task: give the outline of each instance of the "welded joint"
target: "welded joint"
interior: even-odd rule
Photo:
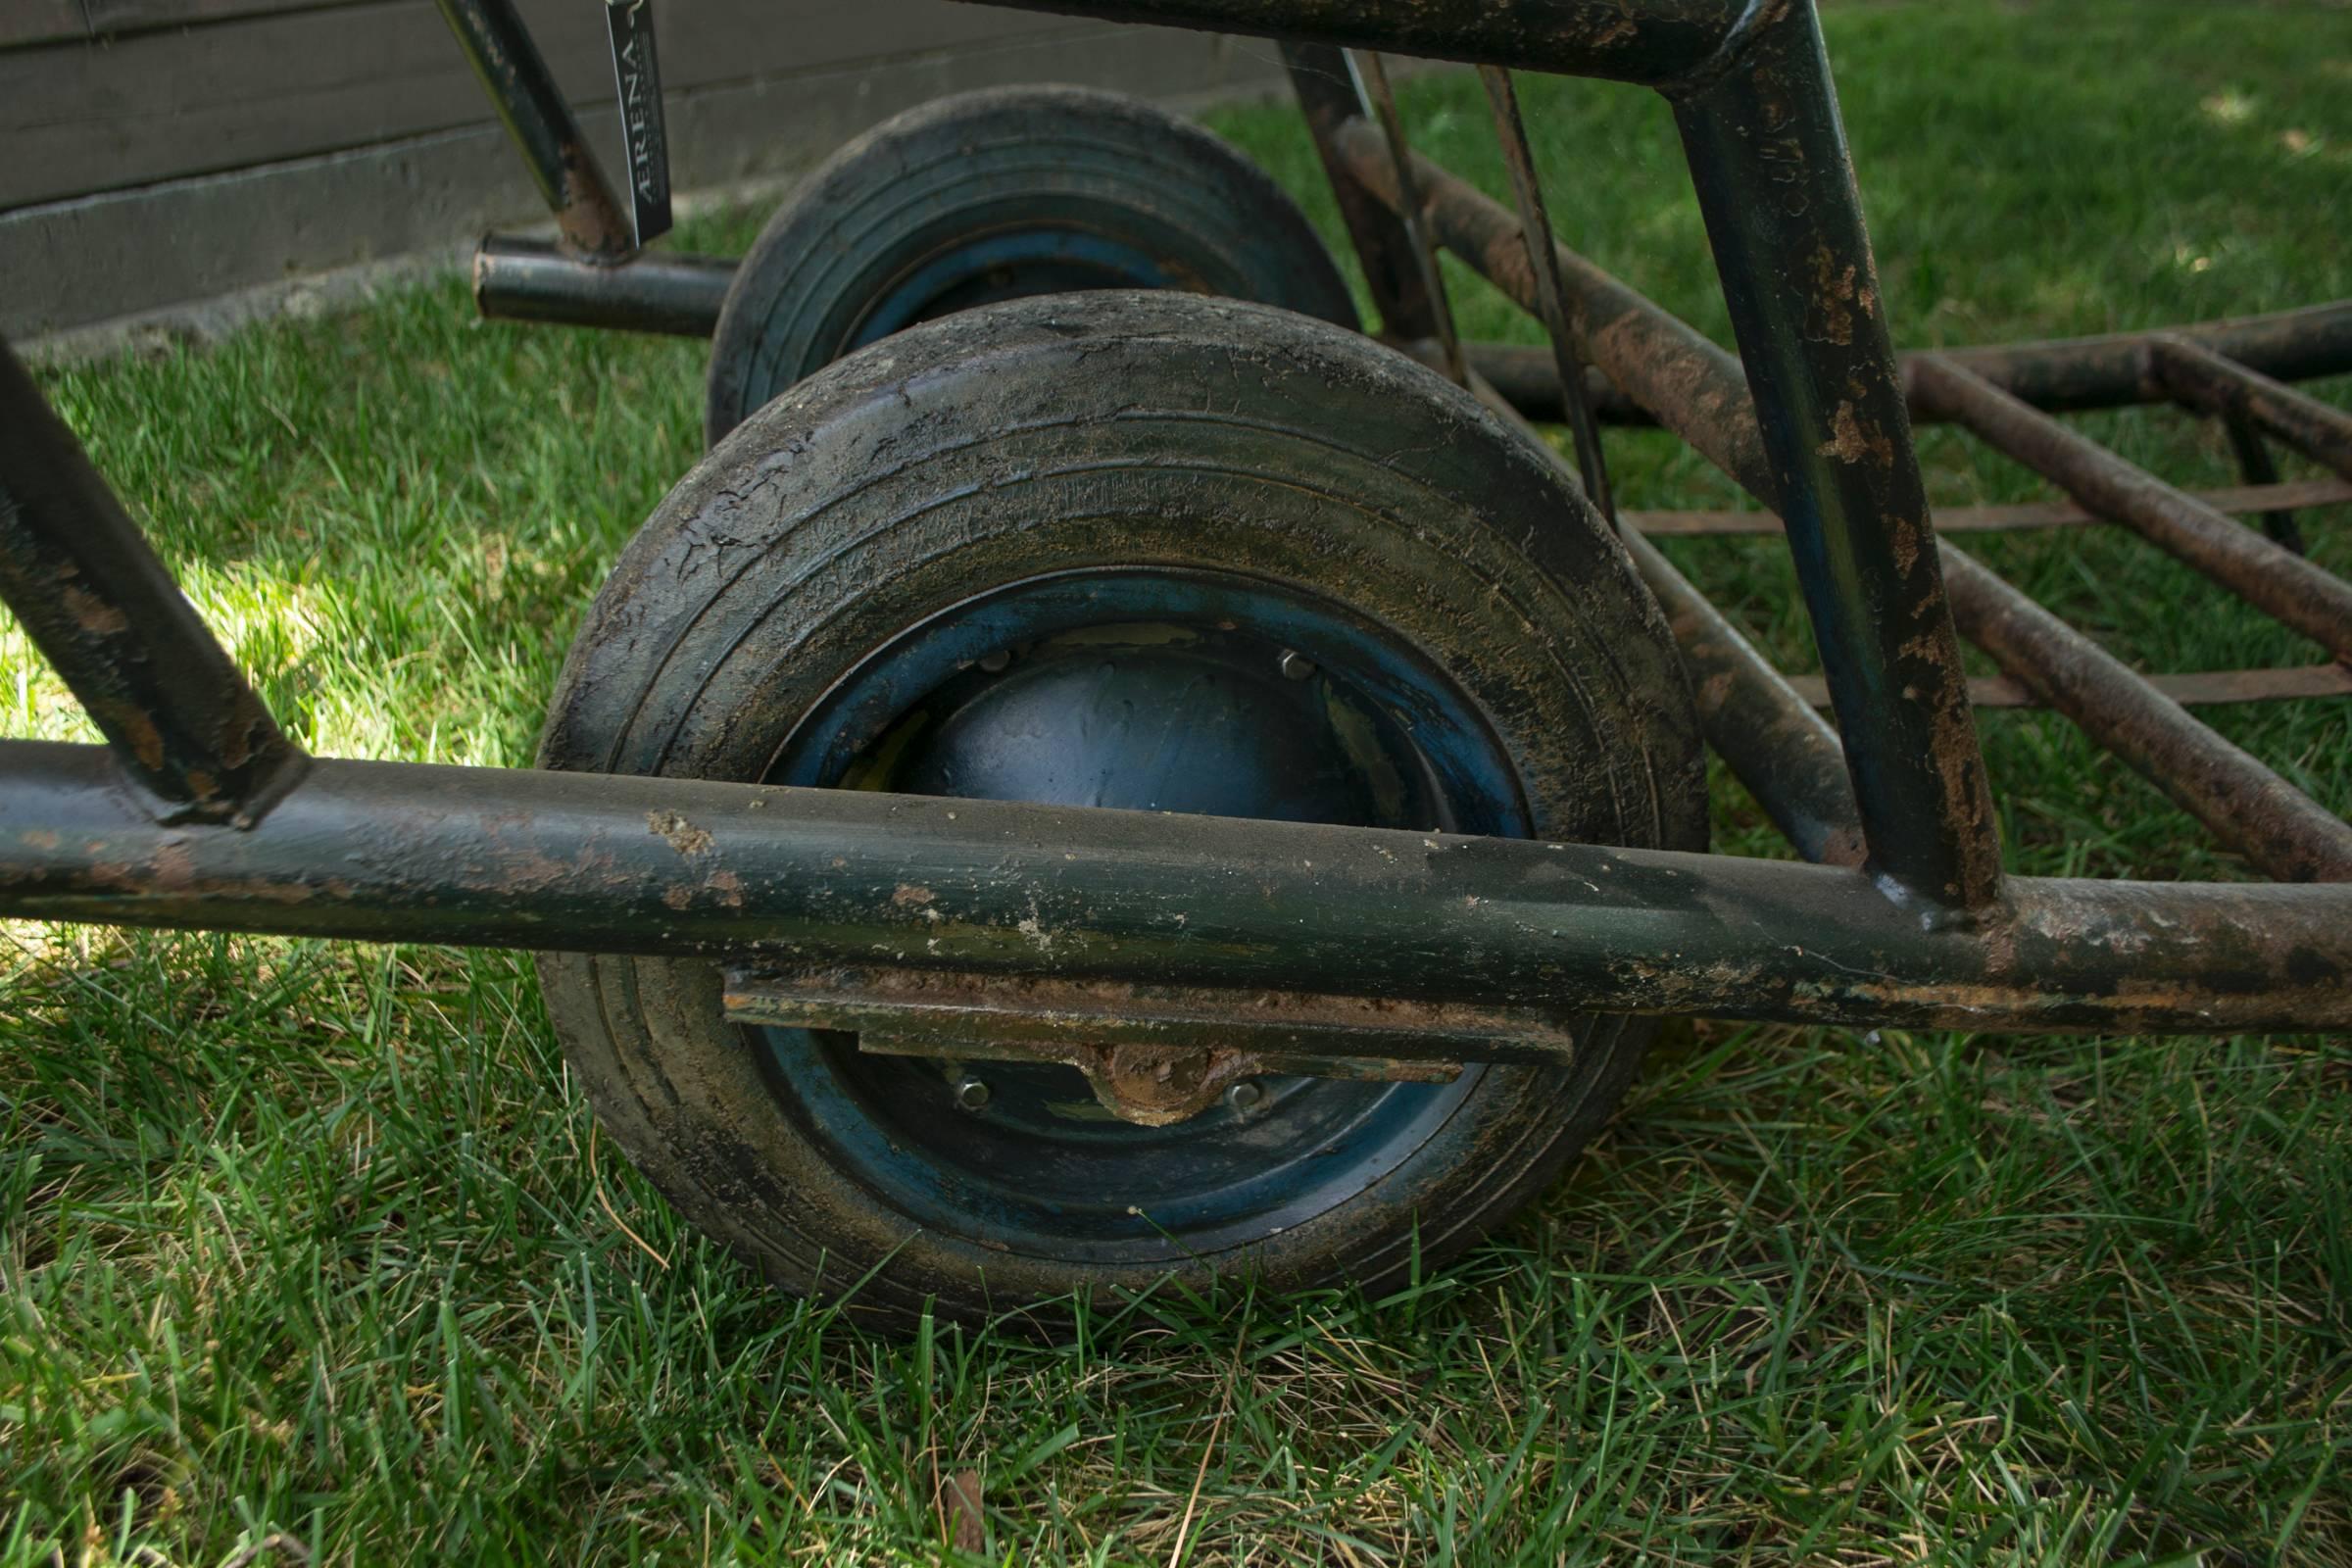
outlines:
[[[115,789],[132,808],[161,826],[178,828],[217,828],[240,833],[254,829],[303,782],[314,760],[309,753],[287,739],[275,760],[235,794],[168,794],[118,761]]]
[[[436,0],[437,6],[552,211],[564,251],[597,267],[618,265],[637,254],[635,231],[513,0]]]
[[[2149,402],[2169,403],[2199,413],[2218,416],[2230,412],[2230,399],[2206,395],[2209,389],[2184,363],[2194,355],[2194,346],[2170,333],[2151,333],[2138,343],[2135,355],[2142,396]]]
[[[2317,462],[2342,472],[2352,452],[2352,417],[2267,373],[2181,334],[2165,332],[2151,335],[2142,348],[2142,375],[2157,395],[2216,416],[2244,418],[2271,431]]]
[[[1701,97],[1714,86],[1744,69],[1750,57],[1798,5],[1811,6],[1814,0],[1750,0],[1716,48],[1685,72],[1655,84],[1656,90],[1672,104]]]
[[[281,733],[276,756],[234,796],[210,796],[177,801],[153,792],[126,776],[124,785],[148,803],[149,812],[165,826],[220,827],[236,831],[250,831],[298,787],[309,772],[313,759],[309,753]]]

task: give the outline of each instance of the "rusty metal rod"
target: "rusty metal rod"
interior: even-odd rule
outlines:
[[[1585,356],[1630,396],[1758,497],[1777,497],[1780,482],[1765,448],[1740,360],[1572,251],[1555,244],[1568,322]],[[1850,690],[1838,709],[1853,790],[1868,827],[1873,800],[1902,827],[1885,833],[1890,841],[1923,826],[1937,831],[1942,849],[1924,863],[1940,867],[1933,892],[1963,900],[1981,898],[1997,873],[1997,846],[1990,844],[1992,809],[1975,749],[1974,727],[1936,742],[1905,732],[1861,760],[1854,738],[1869,728],[1859,714],[1849,717]],[[1432,236],[1525,309],[1537,310],[1540,296],[1517,216],[1428,160],[1415,157],[1415,173]],[[1400,200],[1377,129],[1359,119],[1340,127],[1334,138],[1349,167],[1380,199],[1393,206]],[[1948,788],[1973,804],[1949,822],[1936,813]],[[1928,661],[1907,657],[1900,663],[1925,686]],[[1956,752],[1966,763],[1954,779],[1936,764]],[[1954,651],[1951,686],[1964,708],[1966,696]],[[1916,551],[1926,534],[1917,528],[1911,546]],[[1873,836],[1870,851],[1881,854],[1881,838]]]
[[[830,960],[1199,986],[1244,1015],[1254,988],[1598,1011],[1653,1011],[1806,1022],[1988,1029],[2233,1031],[2352,1028],[2352,888],[2016,879],[1971,922],[1896,918],[1877,884],[1856,870],[1698,854],[692,780],[324,760],[254,830],[159,825],[124,801],[105,748],[0,742],[0,915],[328,937],[807,962]]]
[[[2107,521],[2071,501],[2013,503],[1980,507],[1936,508],[1934,518],[1938,536],[1959,532],[1991,532],[2106,525]],[[2191,492],[2201,503],[2227,514],[2267,514],[2288,508],[2336,506],[2352,502],[2352,483],[2332,478],[2242,485]],[[1762,510],[1642,510],[1630,514],[1651,537],[1690,535],[1772,535],[1784,531],[1776,514]]]
[[[1414,57],[1484,63],[1661,86],[1708,66],[1720,54],[1733,51],[1757,7],[1746,0],[1483,0],[1477,4],[1433,4],[1424,0],[1010,0],[1018,9],[1378,50]]]
[[[2352,697],[2352,666],[2328,662],[2308,665],[2229,669],[2141,675],[2151,688],[2185,708]],[[1978,708],[2025,709],[2049,707],[2041,698],[2009,675],[1971,678],[1972,703]],[[1788,685],[1809,705],[1826,709],[1829,701],[1826,683],[1814,676],[1788,676]]]
[[[1917,457],[1816,9],[1810,3],[1756,6],[1741,49],[1697,88],[1669,94],[1731,318],[1797,578],[1834,701],[1874,872],[1920,900],[1966,907],[1989,901],[2002,875],[1996,814],[1969,704],[1958,638],[1947,607]]]
[[[1352,117],[1372,112],[1345,52],[1331,45],[1284,42],[1282,56],[1332,193],[1360,264],[1384,331],[1410,338],[1436,337],[1440,327],[1436,303],[1427,294],[1412,236],[1398,218],[1370,197],[1338,161],[1330,142],[1330,129]]]
[[[2159,333],[2144,331],[1935,351],[2027,403],[2053,412],[2134,405],[2170,400],[2171,392],[2151,382],[2148,348],[2157,335],[2183,339],[2284,382],[2352,371],[2352,301],[2341,301],[2285,312],[2178,326]],[[1565,418],[1546,349],[1474,341],[1466,346],[1473,368],[1493,381],[1530,417],[1558,421]],[[1612,422],[1648,422],[1648,416],[1597,374],[1588,382],[1596,409]],[[1912,396],[1909,410],[1915,422],[1938,420],[1941,416]],[[1908,392],[1917,352],[1897,356]]]
[[[1380,124],[1391,162],[1391,176],[1404,194],[1396,215],[1404,231],[1420,290],[1444,357],[1441,372],[1458,385],[1467,384],[1468,370],[1449,298],[1446,291],[1435,248],[1418,217],[1419,203],[1412,182],[1412,154],[1382,58],[1377,51],[1350,51],[1347,58]]]
[[[1946,591],[1963,634],[1997,636],[2004,672],[2031,686],[2034,659],[2070,660],[2066,679],[2036,688],[2048,702],[2103,746],[2131,760],[2227,844],[2267,863],[2294,866],[2331,863],[2340,824],[2254,760],[2180,710],[2127,666],[2107,656],[2007,583],[1946,544],[1943,548]],[[1770,508],[1774,493],[1740,363],[1690,327],[1563,248],[1571,317],[1595,363],[1703,455]],[[1524,306],[1534,298],[1521,244],[1500,244],[1495,231],[1516,226],[1508,212],[1426,162],[1419,171],[1436,237]],[[1362,147],[1369,128],[1359,122],[1340,134],[1355,168],[1369,166]],[[2282,790],[2302,802],[2278,817],[2259,804],[2282,799]],[[1389,202],[1396,192],[1374,181],[1371,188]]]
[[[635,249],[633,227],[513,0],[435,0],[442,15],[490,98],[512,140],[522,154],[568,248],[591,261],[610,263],[627,258]]]
[[[256,693],[178,588],[138,528],[5,342],[0,344],[0,594],[122,760],[126,774],[162,814],[217,819],[251,818],[300,774],[306,756],[279,728]]]
[[[2352,694],[2344,666],[2233,672],[2226,676],[2140,677],[1947,544],[1944,569],[1964,632],[2008,663],[2047,660],[2061,672],[2053,679],[2002,678],[2014,691],[1972,692],[1972,702],[2021,707],[2016,697],[2050,708],[2060,680],[2073,683],[2085,703],[2120,691],[2125,701],[2103,742],[2270,874],[2288,880],[2342,880],[2352,830],[2236,747],[2206,745],[2211,732],[2176,708],[2186,701],[2219,703]],[[1789,706],[1828,707],[1827,686],[1816,677],[1796,682],[1779,674],[1712,604],[1642,537],[1638,523],[1624,535],[1637,566],[1665,610],[1684,660],[1706,738],[1803,856],[1825,864],[1859,864],[1861,842],[1837,733],[1817,717],[1809,725]],[[1473,383],[1491,407],[1503,401],[1491,384]]]
[[[1801,856],[1817,863],[1860,867],[1868,849],[1854,803],[1844,753],[1837,732],[1720,611],[1637,530],[1627,526],[1620,533],[1639,572],[1659,602],[1677,641],[1705,738]]]
[[[695,337],[710,336],[739,262],[701,256],[643,257],[620,267],[580,261],[561,247],[526,239],[491,235],[474,259],[475,303],[484,317]],[[2148,386],[2143,369],[2154,334],[1936,351],[2024,401],[2045,410],[2140,404],[2173,394]],[[2274,350],[2270,362],[2306,375],[2352,369],[2352,305],[2332,305],[2306,312],[2185,327],[2171,335],[2193,344],[2241,342]],[[1360,211],[1343,206],[1361,255],[1371,234],[1394,234],[1371,247],[1392,257],[1389,269],[1372,280],[1385,331],[1405,339],[1437,336],[1426,303],[1415,304],[1419,278],[1400,222],[1377,200],[1362,200]],[[1572,424],[1552,349],[1465,340],[1467,368],[1496,386],[1517,410],[1530,418]],[[1294,79],[1321,84],[1308,106],[1311,122],[1337,126],[1369,109],[1356,103],[1340,51],[1295,50]],[[1656,417],[1594,366],[1584,367],[1585,399],[1597,420],[1620,424],[1654,425]],[[1326,133],[1317,135],[1318,148],[1331,147],[1330,171],[1342,189],[1364,199],[1350,165]],[[2310,318],[2326,352],[2286,356],[2298,343],[2281,325]],[[1914,422],[1942,422],[1944,415],[1912,397],[1909,411]],[[1908,388],[1918,353],[1897,356]],[[1327,92],[1335,70],[1348,97]],[[2082,355],[2082,373],[2075,376],[2070,355]],[[2257,323],[2261,334],[2239,337]]]
[[[2352,586],[2090,441],[1950,361],[1929,357],[1917,366],[1913,389],[1998,450],[2043,475],[2086,508],[2128,526],[2254,606],[2318,642],[2337,659],[2352,660]]]
[[[1817,863],[1858,867],[1865,862],[1867,849],[1838,733],[1790,685],[1733,623],[1633,526],[1624,526],[1618,536],[1664,612],[1675,637],[1704,737],[1801,856]],[[1565,461],[1494,386],[1473,374],[1470,389],[1496,416],[1517,429],[1552,466],[1568,470]]]
[[[1738,359],[1564,245],[1555,246],[1569,325],[1583,354],[1625,396],[1699,450],[1754,494],[1771,495],[1773,479],[1748,401],[1743,373]],[[1415,176],[1432,237],[1522,308],[1535,312],[1539,299],[1524,234],[1515,215],[1443,168],[1415,154]],[[1378,127],[1360,117],[1336,127],[1332,141],[1350,172],[1392,212],[1401,205]]]
[[[483,238],[472,264],[473,294],[479,313],[485,318],[612,328],[689,337],[710,337],[738,266],[726,259],[680,255],[642,255],[618,264],[596,265],[579,262],[558,246],[540,241],[493,235]]]
[[[2352,478],[2352,415],[2294,389],[2251,368],[2230,360],[2181,335],[2159,335],[2150,341],[2151,363],[2157,379],[2179,399],[2209,414],[2245,420],[2339,474]]]
[[[704,337],[710,335],[738,262],[719,257],[667,257],[619,268],[579,261],[562,250],[525,239],[486,239],[488,282],[477,260],[477,303],[486,317]],[[2153,333],[1936,351],[2026,402],[2046,410],[2122,406],[2168,399],[2172,394],[2148,384],[2147,360]],[[2352,370],[2352,301],[2303,311],[2184,326],[2168,335],[2241,350],[2255,367],[2278,375],[2311,376]],[[1491,381],[1528,418],[1569,422],[1551,349],[1471,340],[1462,345],[1470,368]],[[1404,338],[1435,337],[1436,325],[1390,293],[1415,270],[1393,212],[1376,201],[1360,214],[1342,203],[1360,256],[1366,231],[1385,219],[1395,232],[1391,268],[1371,279],[1386,331]],[[1340,51],[1289,50],[1295,81],[1319,84],[1314,99],[1300,90],[1311,122],[1335,127],[1369,109],[1355,100]],[[1653,424],[1656,418],[1594,367],[1586,367],[1586,396],[1597,418],[1609,423]],[[1328,171],[1350,194],[1364,194],[1329,134],[1318,134],[1318,148],[1331,148]],[[1911,398],[1914,422],[1941,422],[1942,415]],[[1897,355],[1907,389],[1919,353]],[[1334,70],[1348,96],[1332,85]]]
[[[2352,881],[2352,827],[2197,719],[2103,649],[1951,544],[1940,544],[1952,608],[1964,634],[1993,657],[2007,674],[2049,706],[2075,717],[2099,742],[2269,876],[2290,881]]]
[[[1617,510],[1588,386],[1588,369],[1567,321],[1555,247],[1532,242],[1526,246],[1537,288],[1539,309],[1554,363],[1560,398],[1574,443],[1583,489],[1608,523],[1617,526]],[[1508,171],[1525,236],[1548,236],[1554,232],[1509,71],[1489,65],[1479,68]]]
[[[2011,679],[2044,705],[2064,712],[2266,873],[2285,881],[2346,880],[2352,867],[2352,828],[2187,713],[2179,702],[1949,543],[1939,541],[1947,592],[1961,632],[1995,657]],[[1624,531],[1628,547],[1675,631],[1707,739],[1807,859],[1852,864],[1859,841],[1838,737],[1822,719],[1800,716],[1809,702],[1739,634],[1705,597],[1642,538],[1637,526]],[[1474,380],[1473,387],[1504,418],[1518,417],[1492,384]]]
[[[1940,357],[1954,362],[2023,401],[2054,412],[2164,401],[2168,392],[2150,382],[2148,345],[2155,333],[2139,330],[2074,338],[1936,351]],[[2279,312],[2165,328],[2161,334],[2183,339],[2286,382],[2352,370],[2352,299]]]

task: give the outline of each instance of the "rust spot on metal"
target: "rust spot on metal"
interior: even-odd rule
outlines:
[[[831,968],[788,973],[751,972],[730,975],[723,1004],[737,1021],[853,1031],[869,1053],[1049,1062],[1078,1069],[1112,1114],[1143,1125],[1164,1125],[1197,1114],[1236,1081],[1272,1073],[1306,1073],[1337,1078],[1443,1082],[1458,1076],[1463,1054],[1542,1061],[1574,1054],[1580,1026],[1571,1015],[1542,1010],[1262,990],[1165,986],[1055,976],[990,975],[928,969]]]
[[[892,905],[901,907],[915,907],[930,905],[935,902],[935,895],[928,887],[901,883],[892,896]]]
[[[127,616],[121,609],[74,586],[65,586],[59,595],[66,612],[83,631],[96,635],[111,636],[126,630],[129,624]]]
[[[1858,464],[1873,457],[1881,466],[1892,466],[1895,460],[1893,444],[1884,431],[1873,425],[1865,427],[1851,400],[1841,400],[1832,418],[1833,437],[1816,449],[1820,456],[1833,456],[1847,464]]]
[[[1142,1126],[1162,1126],[1185,1120],[1212,1106],[1228,1087],[1259,1074],[1263,1070],[1250,1054],[1213,1048],[1205,1051],[1148,1044],[1124,1044],[1110,1047],[1079,1046],[1068,1058],[1086,1077],[1101,1102],[1123,1120]]]
[[[560,206],[557,216],[559,230],[569,243],[593,258],[625,258],[633,248],[633,235],[589,149],[576,138],[576,126],[560,145]]]
[[[1821,336],[1839,345],[1850,345],[1853,337],[1853,305],[1857,298],[1857,267],[1849,263],[1840,270],[1836,257],[1826,245],[1818,245],[1811,259],[1814,280],[1814,301],[1819,312]]]
[[[165,753],[164,740],[155,722],[144,710],[127,703],[110,700],[99,700],[89,703],[93,717],[119,737],[121,744],[127,746],[141,766],[151,771],[159,770],[164,766]]]
[[[165,841],[155,850],[146,880],[154,889],[167,892],[188,890],[197,880],[194,858],[184,841]]]
[[[675,811],[656,811],[647,813],[646,819],[649,831],[666,842],[683,857],[693,858],[710,852],[713,844],[712,835],[707,830],[692,823]]]
[[[8,448],[0,487],[0,588],[29,636],[116,749],[125,773],[160,816],[254,822],[300,771],[300,753],[279,732],[227,655],[204,628],[165,567],[21,365],[0,349],[0,445]]]

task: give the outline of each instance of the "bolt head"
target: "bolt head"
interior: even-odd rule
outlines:
[[[1265,1092],[1262,1086],[1254,1082],[1243,1082],[1234,1085],[1227,1090],[1225,1097],[1229,1108],[1237,1112],[1248,1112],[1254,1109],[1265,1101]]]
[[[984,1081],[973,1077],[964,1077],[955,1085],[955,1100],[957,1107],[967,1111],[977,1111],[983,1109],[989,1102],[992,1097],[990,1086]]]
[[[977,666],[984,672],[993,674],[1002,672],[1008,667],[1011,657],[1009,651],[1001,649],[990,652],[977,660]]]
[[[1317,667],[1314,662],[1298,652],[1286,650],[1282,653],[1279,662],[1279,670],[1285,678],[1296,681],[1302,681],[1314,675]]]

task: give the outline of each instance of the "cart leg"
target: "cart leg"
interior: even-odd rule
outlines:
[[[1761,428],[1763,445],[1842,733],[1873,870],[1886,886],[1927,906],[1978,906],[1995,897],[2001,873],[1995,819],[1898,375],[1815,10],[1797,3],[1763,17],[1725,73],[1675,105]]]
[[[494,103],[510,135],[524,157],[556,219],[566,247],[589,259],[613,265],[628,260],[635,250],[631,222],[614,194],[536,45],[511,0],[437,0],[440,10]]]
[[[109,741],[122,772],[146,793],[159,817],[250,824],[300,777],[308,758],[278,727],[269,710],[177,587],[136,525],[10,349],[0,342],[0,594]]]

